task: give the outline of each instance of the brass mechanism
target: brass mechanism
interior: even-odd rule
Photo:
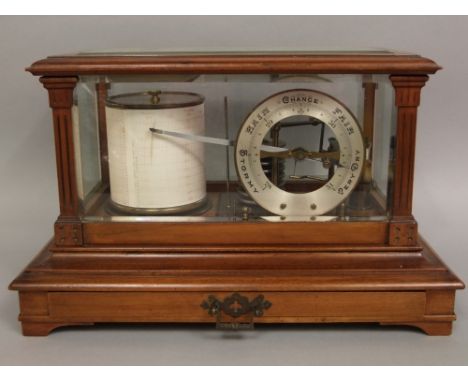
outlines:
[[[282,158],[286,159],[289,158],[293,158],[297,160],[303,160],[307,158],[312,159],[321,158],[319,159],[326,158],[330,159],[339,160],[340,158],[340,151],[335,151],[331,152],[331,151],[318,152],[308,151],[300,147],[291,150],[282,152],[269,152],[261,151],[261,158],[270,157]]]

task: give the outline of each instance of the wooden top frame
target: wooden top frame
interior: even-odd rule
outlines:
[[[247,52],[205,53],[195,52],[153,53],[149,52],[136,54],[122,53],[96,53],[56,56],[52,56],[36,62],[25,69],[35,75],[52,76],[98,75],[161,74],[237,74],[281,73],[361,74],[369,73],[402,75],[409,74],[432,74],[442,68],[433,61],[418,55],[396,53],[388,51],[312,52],[269,52],[261,53]]]

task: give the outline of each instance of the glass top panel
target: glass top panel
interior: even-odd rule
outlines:
[[[223,49],[214,51],[198,50],[172,50],[158,51],[136,50],[112,50],[79,52],[71,54],[57,55],[49,56],[52,57],[71,57],[88,56],[92,57],[121,56],[157,56],[213,56],[221,56],[226,55],[241,56],[250,55],[254,56],[259,55],[309,55],[313,56],[318,55],[356,55],[360,56],[373,55],[393,56],[396,55],[408,55],[411,53],[405,53],[379,48],[350,49],[336,48],[319,48],[321,49],[299,50],[262,50],[250,49],[246,50],[230,49]]]

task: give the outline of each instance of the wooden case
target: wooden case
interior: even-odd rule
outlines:
[[[412,215],[412,197],[416,120],[421,90],[430,75],[440,69],[433,61],[416,55],[363,52],[357,53],[248,53],[200,54],[83,55],[50,57],[35,63],[26,70],[38,76],[49,93],[49,100],[53,113],[59,194],[60,214],[54,226],[54,238],[9,287],[19,292],[23,335],[46,335],[55,327],[112,322],[188,322],[215,323],[222,328],[252,327],[252,323],[376,322],[385,325],[413,325],[432,335],[450,335],[454,313],[455,290],[464,288],[463,283],[447,268],[417,233],[417,224]],[[316,224],[296,222],[280,223],[262,223],[261,230],[255,222],[229,223],[91,222],[82,220],[77,190],[72,124],[73,91],[80,75],[212,74],[299,73],[388,74],[394,88],[397,118],[394,178],[392,188],[392,217],[389,221],[323,222]],[[108,178],[104,106],[107,86],[102,81],[98,85],[102,180]]]

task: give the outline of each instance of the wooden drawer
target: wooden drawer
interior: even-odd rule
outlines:
[[[49,317],[53,319],[88,322],[214,322],[215,318],[201,307],[202,302],[207,300],[210,295],[222,300],[233,293],[221,292],[217,293],[189,292],[82,292],[52,292],[48,294]],[[263,316],[254,318],[255,322],[321,322],[376,321],[385,318],[413,319],[420,318],[424,315],[426,300],[424,292],[413,291],[407,292],[263,292],[265,300],[271,302],[271,306],[263,311]],[[261,293],[255,292],[242,292],[241,296],[246,296],[250,301]]]

